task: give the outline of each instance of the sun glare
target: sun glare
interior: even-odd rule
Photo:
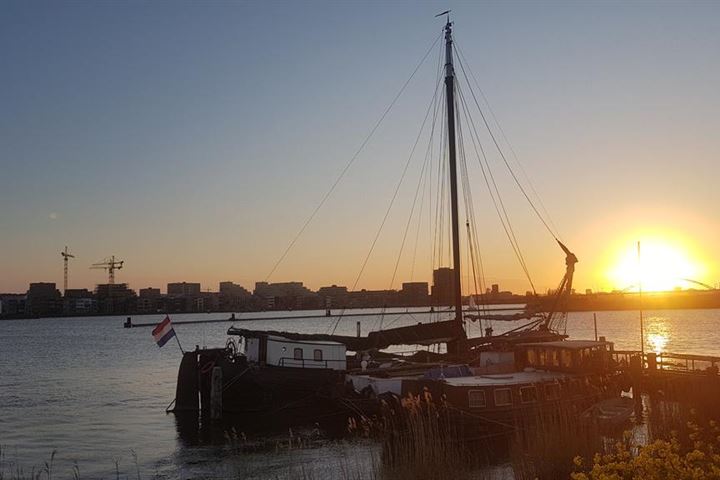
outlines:
[[[697,279],[702,270],[696,261],[692,260],[688,251],[683,247],[660,241],[642,241],[640,256],[638,254],[636,245],[630,246],[618,254],[616,261],[608,273],[609,280],[617,290],[638,291],[640,284],[644,291],[665,291],[692,286],[692,280]]]

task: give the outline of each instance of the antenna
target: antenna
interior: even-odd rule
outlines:
[[[449,12],[450,14],[451,10],[447,10],[443,12],[436,15],[435,16],[436,18],[444,15],[448,15],[449,17]]]

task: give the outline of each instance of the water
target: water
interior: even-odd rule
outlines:
[[[22,465],[27,472],[34,466],[40,466],[57,449],[55,473],[67,478],[75,461],[83,478],[115,478],[115,460],[123,476],[136,477],[134,450],[142,477],[181,478],[231,476],[240,477],[273,478],[286,476],[300,468],[317,472],[315,478],[325,478],[331,471],[360,469],[377,455],[376,447],[366,442],[320,442],[310,449],[299,451],[283,449],[284,436],[276,439],[280,447],[266,453],[240,454],[232,445],[216,446],[188,445],[179,438],[174,416],[163,413],[174,396],[180,352],[174,341],[159,349],[153,342],[149,328],[122,329],[123,316],[24,320],[0,322],[0,439],[7,468]],[[720,356],[720,310],[645,311],[645,341],[647,350]],[[598,315],[598,334],[614,342],[616,349],[639,349],[638,312],[602,312]],[[176,332],[184,347],[224,345],[228,323],[176,325]],[[284,330],[325,333],[334,326],[335,319],[320,318],[297,320],[275,320],[242,322],[244,328]],[[567,329],[571,337],[589,339],[594,337],[592,313],[570,313]],[[357,321],[361,321],[363,334],[381,325],[377,316],[344,318],[339,322],[336,334],[354,335]],[[408,325],[428,320],[429,315],[390,313],[381,320],[384,327]],[[175,321],[203,318],[219,318],[225,314],[192,315],[173,315]],[[133,316],[134,323],[159,322],[163,315]],[[494,322],[495,332],[499,333],[521,324]],[[469,335],[477,336],[482,333],[477,325],[470,325]],[[278,316],[274,312],[247,316]]]

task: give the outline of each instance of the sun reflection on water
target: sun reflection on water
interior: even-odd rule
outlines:
[[[657,354],[662,354],[668,341],[668,336],[663,333],[651,333],[647,335],[647,340],[651,347],[653,352]]]

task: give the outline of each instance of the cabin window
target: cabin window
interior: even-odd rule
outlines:
[[[500,389],[495,389],[494,394],[495,406],[499,406],[512,405],[512,394],[510,388],[504,388]]]
[[[560,356],[558,351],[556,350],[552,350],[551,352],[552,366],[557,367],[561,366],[560,365]]]
[[[561,359],[562,367],[567,368],[571,368],[572,366],[572,354],[571,350],[566,349],[562,349],[564,350],[561,350]]]
[[[520,395],[522,403],[533,403],[537,401],[537,391],[536,387],[532,386],[525,387],[520,387]]]
[[[323,361],[323,353],[321,349],[314,349],[313,353],[313,357],[314,361]]]
[[[481,390],[468,390],[468,404],[470,408],[482,408],[486,407],[485,391]]]
[[[303,358],[303,349],[301,348],[294,348],[294,359],[297,360],[302,360]]]
[[[547,352],[543,349],[541,349],[539,355],[539,365],[543,366],[547,365]]]
[[[537,353],[535,349],[531,348],[527,350],[528,365],[537,365],[538,360],[537,357]]]
[[[545,395],[546,399],[551,400],[556,400],[560,398],[560,385],[555,383],[545,385]]]

